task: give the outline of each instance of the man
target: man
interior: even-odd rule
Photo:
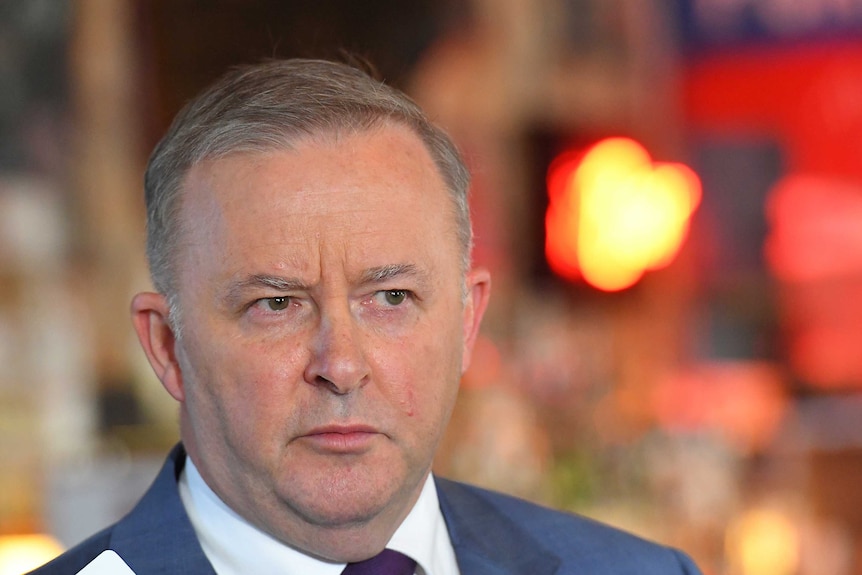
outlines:
[[[139,293],[132,302],[132,319],[144,351],[165,389],[179,402],[181,440],[147,494],[128,516],[35,573],[76,573],[110,548],[137,574],[339,574],[349,562],[348,573],[390,573],[376,561],[404,560],[407,573],[434,575],[501,573],[690,574],[699,572],[685,555],[583,519],[431,476],[432,459],[451,412],[489,296],[489,273],[470,265],[471,231],[467,200],[468,174],[452,143],[404,95],[347,66],[323,61],[289,60],[236,69],[186,107],[152,155],[145,181],[148,221],[148,255],[156,293]]]

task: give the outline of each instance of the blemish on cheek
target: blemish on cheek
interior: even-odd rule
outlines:
[[[401,402],[405,414],[409,417],[413,417],[415,414],[415,396],[414,392],[412,388],[405,389],[404,397]]]

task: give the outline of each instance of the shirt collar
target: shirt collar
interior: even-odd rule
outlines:
[[[436,487],[433,476],[429,474],[418,499],[411,511],[393,535],[387,547],[408,555],[418,562],[419,571],[425,575],[457,575],[458,571],[454,551],[440,507]]]
[[[248,522],[229,507],[210,489],[189,457],[179,481],[180,496],[206,555],[219,575],[241,575],[245,573],[259,573],[339,575],[344,567],[344,563],[331,563],[307,555],[277,540]],[[416,503],[392,537],[387,547],[405,553],[417,561],[417,573],[424,575],[458,575],[457,562],[440,507],[433,477],[430,473]]]

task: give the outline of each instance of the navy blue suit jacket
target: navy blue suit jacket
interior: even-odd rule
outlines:
[[[458,483],[436,478],[441,508],[446,521],[462,575],[499,575],[508,574],[553,575],[695,575],[700,573],[692,561],[683,553],[642,539],[582,517],[548,509],[514,498]],[[120,555],[137,575],[216,575],[204,554],[179,496],[177,480],[185,462],[185,454],[181,445],[173,450],[153,484],[133,510],[124,518],[32,573],[36,575],[74,575],[104,550],[112,549]]]

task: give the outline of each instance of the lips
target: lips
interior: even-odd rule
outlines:
[[[371,448],[374,442],[382,436],[381,432],[371,426],[363,425],[330,425],[313,429],[301,437],[302,441],[308,444],[316,451],[338,454],[355,454],[364,452]]]

